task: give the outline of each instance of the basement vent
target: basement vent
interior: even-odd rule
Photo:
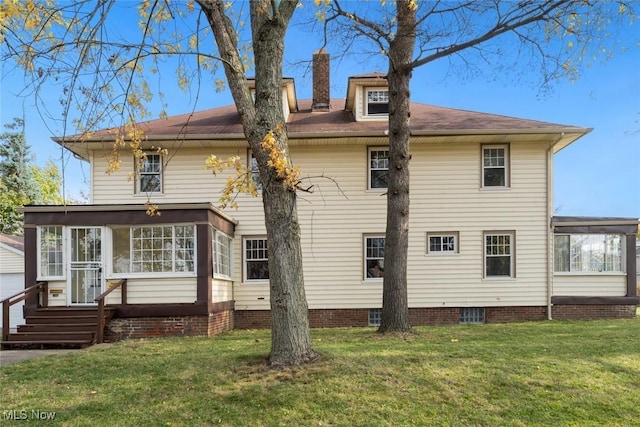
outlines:
[[[460,308],[460,324],[485,324],[485,309],[482,307],[469,307],[467,308]]]
[[[369,326],[380,326],[382,314],[382,309],[378,308],[374,309],[369,309],[368,316],[368,322]]]

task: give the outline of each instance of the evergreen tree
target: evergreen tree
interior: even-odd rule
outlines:
[[[7,130],[0,135],[0,232],[20,236],[23,232],[23,215],[20,211],[21,207],[28,204],[61,203],[61,198],[59,188],[61,179],[59,171],[53,163],[49,162],[44,169],[32,164],[33,158],[30,152],[30,147],[26,141],[24,130],[24,123],[22,119],[14,118],[13,123],[3,125]]]

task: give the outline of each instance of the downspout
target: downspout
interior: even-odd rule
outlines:
[[[547,242],[547,316],[548,320],[552,320],[552,302],[551,302],[553,290],[553,266],[554,260],[553,256],[554,250],[554,228],[552,224],[553,210],[553,175],[552,150],[557,143],[564,138],[565,133],[561,131],[560,135],[549,145],[546,154],[547,182],[547,219],[548,223]]]

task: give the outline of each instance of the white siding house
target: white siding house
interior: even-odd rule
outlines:
[[[24,275],[24,248],[23,239],[19,237],[0,234],[0,300],[7,298],[25,288]],[[21,302],[11,307],[10,312],[10,328],[15,329],[18,324],[24,322],[23,311],[24,302]],[[2,304],[0,304],[0,321],[2,318]]]
[[[413,103],[411,107],[411,204],[408,263],[409,308],[413,324],[456,323],[469,318],[489,322],[581,317],[622,317],[634,315],[638,299],[628,282],[631,275],[635,286],[635,263],[630,263],[638,223],[634,219],[553,218],[553,155],[591,130],[586,128]],[[218,327],[269,327],[268,245],[260,196],[238,195],[238,210],[220,211],[216,206],[230,172],[214,175],[204,167],[207,156],[237,156],[250,168],[251,156],[234,105],[139,124],[145,135],[146,158],[140,164],[124,151],[119,174],[105,174],[116,133],[99,131],[86,138],[55,138],[62,146],[91,163],[92,206],[26,207],[26,250],[34,256],[27,262],[26,281],[45,280],[59,292],[50,293],[50,306],[92,305],[94,296],[120,280],[127,280],[126,304],[121,304],[122,291],[113,292],[106,301],[115,306],[118,329],[129,328],[133,336],[158,335],[180,327],[184,333],[207,333]],[[312,326],[375,324],[382,302],[388,161],[388,92],[384,75],[362,74],[349,79],[346,101],[333,99],[296,100],[293,79],[283,80],[283,98],[291,157],[313,192],[301,194],[298,202],[306,293]],[[157,205],[161,216],[145,215],[147,201]],[[314,74],[314,86],[329,80]],[[160,146],[170,153],[168,157],[151,149]],[[204,319],[204,329],[189,326]]]

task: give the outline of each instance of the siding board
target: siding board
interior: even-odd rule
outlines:
[[[414,144],[412,148],[409,271],[409,307],[546,305],[547,240],[548,232],[547,203],[546,143],[512,143],[510,147],[510,188],[503,190],[480,189],[480,144]],[[382,285],[363,280],[363,234],[384,233],[386,221],[386,198],[381,191],[367,191],[367,147],[363,145],[297,146],[291,148],[292,159],[301,169],[306,185],[313,185],[313,194],[300,194],[298,210],[301,225],[306,292],[310,308],[372,308],[381,306]],[[157,203],[217,201],[226,177],[225,173],[215,177],[203,167],[209,153],[221,157],[239,155],[245,163],[247,150],[230,149],[193,149],[176,150],[165,170],[163,195],[150,199]],[[269,308],[269,285],[242,283],[242,236],[265,235],[261,199],[239,195],[239,210],[227,212],[238,221],[233,247],[233,297],[239,310],[263,310]],[[483,234],[484,230],[507,230],[516,232],[516,279],[507,281],[483,280]],[[99,172],[106,168],[106,161],[97,156],[94,178],[94,203],[142,203],[147,198],[133,195],[133,183],[127,181],[126,174],[134,163],[123,162],[122,172],[111,176]],[[426,256],[426,233],[433,231],[458,231],[460,240],[460,253],[452,256]],[[135,297],[151,296],[158,302],[167,301],[168,296],[158,289],[154,292],[142,291]],[[214,298],[225,298],[231,290],[214,284]],[[195,283],[192,296],[184,289],[177,294],[178,302],[195,297]],[[337,185],[321,176],[333,178]]]

